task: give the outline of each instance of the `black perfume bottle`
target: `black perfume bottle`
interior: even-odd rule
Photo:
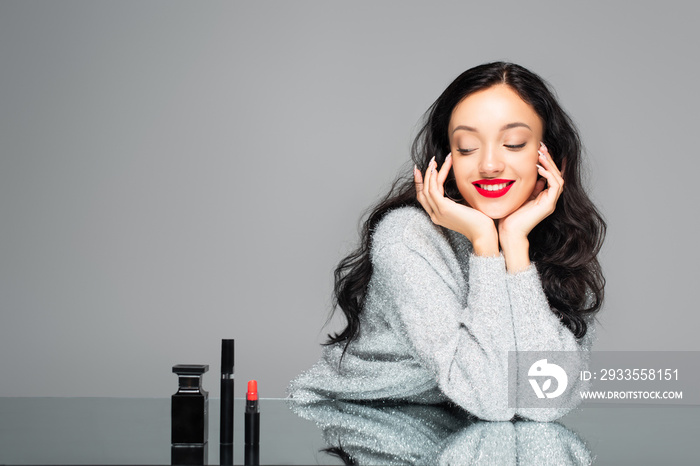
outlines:
[[[171,411],[171,442],[173,447],[195,447],[206,444],[208,440],[208,392],[202,389],[202,375],[209,370],[209,365],[174,365],[172,371],[178,375],[179,383],[178,391],[172,396]]]

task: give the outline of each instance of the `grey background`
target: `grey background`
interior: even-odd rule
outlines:
[[[205,386],[217,398],[220,338],[236,338],[238,395],[243,396],[245,379],[258,378],[262,396],[283,396],[287,381],[317,360],[324,335],[338,326],[338,320],[322,330],[329,309],[333,267],[356,244],[359,215],[384,193],[400,169],[408,169],[408,149],[422,114],[450,81],[466,68],[492,60],[519,62],[547,79],[579,126],[588,152],[588,185],[610,228],[601,260],[609,283],[596,350],[700,350],[695,285],[698,252],[697,187],[698,77],[696,13],[689,2],[512,3],[462,2],[63,2],[2,1],[0,11],[0,396],[102,396],[163,397],[175,392],[176,380],[170,369],[175,363],[209,363]]]

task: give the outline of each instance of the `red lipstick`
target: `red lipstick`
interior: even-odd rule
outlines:
[[[500,179],[481,179],[483,180],[478,180],[472,183],[479,194],[488,198],[497,198],[506,194],[514,183],[516,180]],[[491,187],[497,185],[503,185],[497,189]],[[486,186],[490,187],[485,189]]]
[[[244,427],[245,435],[244,465],[259,465],[259,449],[260,427],[260,415],[258,401],[258,396],[257,381],[251,379],[248,383],[246,398],[245,421]]]
[[[247,400],[251,401],[255,400],[256,402],[258,399],[257,381],[255,380],[250,380],[248,383],[248,388],[246,398]]]

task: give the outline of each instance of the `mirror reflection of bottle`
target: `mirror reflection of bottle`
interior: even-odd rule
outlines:
[[[207,464],[208,418],[208,392],[202,389],[202,375],[209,370],[209,365],[175,365],[171,370],[178,375],[179,389],[171,398],[171,442],[172,464],[182,464],[195,462],[195,464]]]

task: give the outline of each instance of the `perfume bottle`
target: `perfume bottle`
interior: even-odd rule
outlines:
[[[171,411],[171,442],[174,447],[196,446],[206,444],[208,440],[208,392],[202,389],[202,375],[209,370],[209,365],[174,365],[172,371],[178,375],[179,383],[178,391],[172,396]]]

